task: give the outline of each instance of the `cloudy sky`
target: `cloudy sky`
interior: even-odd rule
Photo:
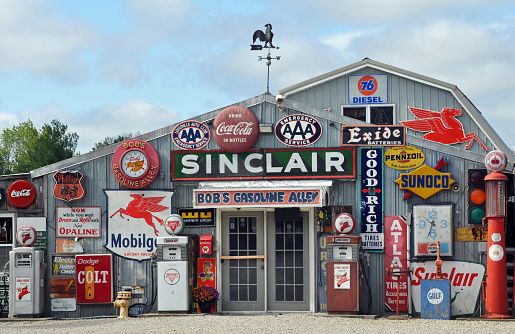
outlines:
[[[509,146],[515,146],[513,131],[515,123],[515,90],[512,84],[515,77],[515,5],[513,1],[477,0],[337,0],[257,0],[251,1],[167,0],[0,0],[0,130],[31,119],[37,128],[57,118],[79,136],[79,151],[84,154],[104,138],[126,133],[144,133],[264,93],[266,89],[266,64],[257,58],[266,52],[250,51],[252,33],[270,22],[273,26],[274,44],[281,49],[272,51],[272,56],[280,55],[281,59],[271,64],[270,90],[273,95],[285,87],[358,61],[366,57],[457,85],[476,106]]]

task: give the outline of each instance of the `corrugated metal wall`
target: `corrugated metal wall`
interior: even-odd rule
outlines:
[[[341,103],[345,105],[346,79],[339,79],[294,96],[298,101],[285,102],[285,112],[280,111],[273,97],[265,94],[237,104],[249,107],[254,112],[261,123],[275,124],[284,116],[299,113],[304,113],[313,116],[323,125],[323,137],[311,147],[340,147],[340,124],[353,124],[351,119],[339,115]],[[398,178],[400,171],[384,167],[384,215],[407,215],[414,204],[449,202],[455,203],[458,209],[455,215],[455,226],[466,226],[465,207],[465,172],[467,168],[481,167],[481,155],[450,146],[444,146],[421,139],[416,136],[408,136],[408,143],[421,149],[426,154],[426,163],[434,166],[442,156],[452,162],[444,168],[461,186],[460,192],[443,191],[425,201],[415,195],[408,201],[401,201],[404,194],[393,181]],[[38,174],[50,186],[46,188],[46,215],[49,228],[55,227],[55,206],[67,206],[67,203],[55,199],[52,192],[53,174],[57,169],[70,170],[81,170],[86,176],[85,184],[86,197],[78,203],[70,202],[75,206],[102,206],[102,238],[85,240],[85,253],[109,253],[104,247],[107,222],[107,203],[104,189],[119,189],[120,185],[114,177],[111,170],[111,157],[116,147],[111,147],[92,154],[75,158],[41,169]],[[193,191],[198,186],[198,182],[171,182],[171,174],[170,151],[177,148],[171,144],[170,135],[175,125],[171,125],[140,137],[149,142],[158,152],[161,160],[160,177],[150,185],[150,189],[175,189],[173,200],[174,209],[192,207]],[[390,92],[395,91],[390,98],[392,103],[398,103],[397,109],[400,114],[400,119],[408,119],[406,104],[436,110],[446,106],[460,107],[448,92],[444,92],[398,77],[390,75]],[[145,286],[145,296],[151,301],[152,280],[150,261],[139,262],[125,259],[114,256],[115,293],[120,290],[122,285],[134,285]],[[371,314],[384,314],[384,254],[372,253],[367,268],[372,294]],[[330,205],[338,206],[349,205],[353,207],[353,214],[359,218],[360,203],[357,183],[351,180],[344,181],[336,180],[330,190]],[[51,315],[65,317],[82,317],[112,315],[118,312],[110,304],[101,306],[97,305],[78,305],[76,312],[58,312]],[[476,243],[455,242],[455,259],[471,261],[478,261]],[[254,148],[291,148],[278,141],[273,133],[262,133]],[[214,228],[187,228],[185,234],[214,234]],[[210,122],[218,113],[220,109],[199,116],[193,119],[202,122]],[[55,248],[55,231],[49,229],[48,248],[50,254]],[[216,142],[212,139],[204,150],[219,150]],[[462,121],[468,130],[472,125],[466,123],[466,117],[462,116]],[[332,107],[330,114],[310,106],[322,109]],[[359,234],[358,227],[353,234]],[[155,304],[151,311],[156,312]],[[472,148],[477,151],[477,144]],[[367,70],[362,73],[372,73]],[[47,289],[47,301],[49,297]]]

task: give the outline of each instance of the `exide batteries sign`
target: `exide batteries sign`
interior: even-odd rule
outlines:
[[[364,75],[348,75],[348,104],[352,105],[379,104],[384,104],[388,103],[388,78],[387,74],[378,74]]]
[[[86,303],[90,304],[95,303],[112,303],[113,299],[112,263],[112,254],[86,254],[84,255],[76,255],[75,264],[76,262],[76,290],[77,304]]]

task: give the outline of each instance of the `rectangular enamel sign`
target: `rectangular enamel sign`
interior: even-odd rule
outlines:
[[[351,148],[331,148],[327,149],[270,149],[256,150],[235,154],[217,151],[172,151],[172,180],[223,180],[268,179],[289,179],[312,178],[321,179],[356,178],[355,165],[355,150]]]

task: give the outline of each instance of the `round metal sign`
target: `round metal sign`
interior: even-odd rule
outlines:
[[[210,132],[207,126],[202,123],[195,121],[186,121],[179,124],[173,129],[172,134],[172,140],[176,146],[182,149],[190,150],[194,150],[199,149],[203,147],[209,142],[210,138]]]
[[[114,175],[120,184],[128,188],[138,189],[146,187],[156,179],[158,175],[160,164],[158,153],[150,144],[144,141],[135,139],[131,139],[122,143],[116,150],[112,159],[112,170]]]
[[[18,229],[16,235],[16,239],[20,245],[24,247],[28,247],[32,246],[35,242],[37,237],[36,231],[34,227],[28,225],[24,225]]]
[[[25,180],[19,180],[10,185],[8,196],[10,200],[13,205],[20,208],[24,208],[32,204],[35,198],[35,189],[33,185],[29,182]]]
[[[179,234],[183,232],[184,228],[184,224],[183,220],[181,216],[177,214],[173,214],[171,215],[165,219],[165,222],[164,227],[168,234],[173,235]]]
[[[250,149],[258,139],[259,135],[259,125],[258,120],[254,113],[247,108],[240,106],[231,106],[221,111],[216,117],[213,124],[213,137],[220,148],[230,153],[241,153]]]
[[[487,169],[491,172],[500,172],[504,170],[507,165],[507,160],[506,156],[503,152],[498,150],[495,150],[488,153],[485,158],[485,165]]]
[[[354,218],[351,214],[347,213],[342,213],[336,217],[334,221],[333,226],[336,232],[338,232],[342,234],[347,234],[352,233],[356,225],[355,219]]]

